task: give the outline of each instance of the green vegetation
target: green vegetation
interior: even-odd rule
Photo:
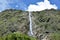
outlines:
[[[20,40],[20,38],[18,38],[20,36],[21,37],[21,40],[25,40],[25,38],[28,38],[28,39],[26,39],[27,40],[29,39],[30,40],[31,39],[31,40],[36,40],[33,38],[33,39],[30,38],[29,36],[24,36],[24,33],[25,35],[28,35],[28,32],[29,32],[29,16],[28,16],[28,12],[27,11],[15,10],[15,9],[7,9],[7,10],[0,12],[0,40],[15,40],[11,38],[13,38],[16,37],[16,39],[19,39]],[[51,10],[44,10],[44,11],[40,11],[40,12],[37,11],[37,12],[32,12],[31,18],[32,17],[32,22],[33,24],[32,25],[33,25],[33,32],[34,32],[34,35],[32,35],[37,38],[37,40],[40,39],[40,35],[43,35],[43,36],[45,35],[45,36],[50,34],[54,36],[51,36],[51,40],[59,40],[60,38],[59,38],[60,36],[57,35],[60,35],[59,33],[60,33],[60,10],[54,10],[54,9],[51,9]],[[20,33],[16,33],[16,32],[20,32],[23,33],[23,34],[20,34]],[[55,34],[55,33],[57,33]],[[14,36],[12,37],[12,36]],[[55,37],[55,36],[57,36]],[[17,36],[18,35],[18,36]],[[56,39],[55,38],[56,38]]]
[[[50,40],[60,40],[60,33],[54,33],[50,35]]]
[[[28,30],[28,20],[27,20],[28,18],[27,18],[28,16],[27,16],[28,15],[27,12],[25,12],[24,11],[23,12],[21,10],[13,10],[13,9],[6,10],[0,13],[0,36],[6,35],[11,33],[17,32],[18,31],[27,34],[27,30]],[[27,28],[27,29],[26,28]],[[23,30],[22,30],[23,29]],[[25,29],[26,29],[26,30]],[[24,31],[25,30],[25,31]]]
[[[32,15],[33,18],[31,19],[35,22],[33,22],[34,25],[32,26],[36,26],[36,24],[38,28],[36,29],[40,28],[40,31],[42,28],[42,32],[47,32],[51,33],[56,32],[60,32],[60,11],[51,9],[52,10],[46,10],[39,12],[34,12],[32,13],[33,17]]]
[[[35,38],[31,37],[28,36],[18,32],[14,32],[16,33],[12,33],[6,36],[0,37],[0,40],[37,40]]]

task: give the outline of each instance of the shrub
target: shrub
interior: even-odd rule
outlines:
[[[51,33],[50,40],[60,40],[60,34],[58,33],[53,33],[52,35]]]
[[[6,36],[0,37],[0,40],[37,40],[35,38],[27,36],[27,35],[17,32],[13,33],[12,33]]]

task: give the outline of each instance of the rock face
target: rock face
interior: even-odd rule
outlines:
[[[33,37],[35,37],[39,40],[44,40],[44,37],[46,40],[46,36],[50,34],[50,33],[54,33],[57,32],[57,34],[60,30],[60,11],[59,10],[55,10],[51,9],[53,10],[46,10],[38,12],[32,12],[32,16],[31,14],[32,20],[32,27],[33,33]],[[27,11],[16,10],[10,9],[8,10],[6,10],[0,13],[0,36],[2,36],[6,35],[10,33],[16,32],[20,32],[25,34],[28,35],[29,29],[29,22],[30,24],[29,19],[29,15]]]
[[[29,30],[29,26],[28,13],[26,12],[22,12],[21,10],[17,10],[9,9],[11,10],[6,10],[0,13],[0,36],[4,35],[15,32],[19,31],[20,32],[27,34],[28,30]]]

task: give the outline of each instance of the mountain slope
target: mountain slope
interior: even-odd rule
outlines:
[[[30,12],[32,13],[31,18],[32,16],[32,23],[33,27],[32,25],[33,29],[32,27],[33,30],[33,34],[34,33],[33,37],[35,37],[39,40],[45,38],[48,34],[48,36],[53,33],[60,33],[60,10],[56,10],[52,9],[50,10],[46,10],[38,12],[39,11],[35,12]],[[20,32],[24,34],[28,35],[29,29],[29,13],[26,11],[17,10],[13,9],[9,9],[7,10],[6,10],[2,12],[0,12],[0,36],[4,36],[9,34],[12,33],[16,32]]]
[[[28,18],[27,14],[28,16],[27,12],[23,12],[19,10],[15,10],[11,9],[9,10],[5,10],[5,11],[0,13],[0,28],[1,32],[0,30],[1,33],[0,34],[1,36],[6,33],[8,34],[8,33],[20,31],[26,33],[28,29]],[[26,30],[26,28],[27,28],[27,29]]]

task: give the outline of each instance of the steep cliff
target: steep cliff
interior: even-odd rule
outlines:
[[[32,20],[31,18],[32,22],[32,27],[33,37],[37,38],[37,40],[43,40],[45,37],[45,39],[49,37],[46,36],[50,36],[52,34],[56,33],[60,33],[60,10],[56,10],[52,9],[50,10],[46,10],[38,12],[39,11],[35,12],[31,12],[31,16]],[[30,30],[29,23],[30,25],[29,18],[29,12],[28,11],[24,11],[12,9],[7,9],[7,10],[0,12],[0,36],[5,36],[11,33],[18,32],[20,32],[24,34],[28,35],[28,33]]]

